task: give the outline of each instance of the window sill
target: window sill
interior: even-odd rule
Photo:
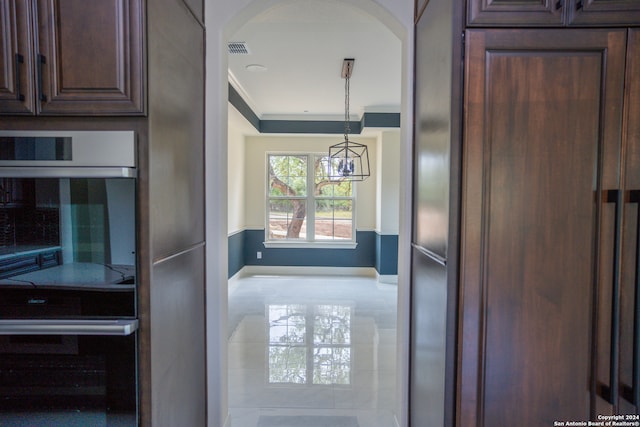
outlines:
[[[264,248],[298,248],[321,249],[355,249],[357,246],[357,242],[325,242],[319,241],[313,242],[301,241],[303,242],[291,241],[267,241],[263,242]]]

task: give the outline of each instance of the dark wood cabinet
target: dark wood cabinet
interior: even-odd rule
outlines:
[[[415,30],[415,69],[412,232],[411,274],[408,292],[411,296],[409,356],[409,389],[408,420],[410,426],[453,426],[455,421],[457,339],[455,331],[459,290],[458,276],[460,181],[461,166],[460,157],[462,122],[463,30],[464,3],[450,0],[417,1],[420,8]]]
[[[555,1],[524,0],[518,1],[476,0],[467,0],[467,17],[468,25],[473,26],[510,26],[525,25],[548,26],[560,26],[563,22],[563,12],[561,7],[557,9]]]
[[[640,2],[636,0],[551,0],[547,1],[531,0],[468,0],[468,26],[533,26],[537,27],[580,26],[617,26],[640,25]]]
[[[597,415],[639,414],[640,403],[640,27],[640,2],[617,0],[469,0],[462,2],[431,0],[417,17],[415,43],[413,248],[412,279],[410,424],[466,427],[511,425],[544,426],[559,422],[597,420]],[[431,300],[423,298],[425,290],[447,292],[445,380],[437,388],[424,379],[434,364],[425,358],[436,347],[423,345],[425,339],[442,333],[442,325],[429,325],[420,318]],[[443,265],[438,274],[425,274],[425,259]],[[466,16],[450,6],[466,7]]]
[[[617,348],[609,347],[609,351],[614,357],[613,364],[608,366],[610,372],[612,366],[618,373],[617,384],[618,394],[610,396],[607,406],[612,405],[613,413],[626,414],[640,414],[640,240],[640,79],[640,29],[630,30],[627,46],[627,76],[626,85],[623,136],[622,188],[620,194],[622,210],[619,287],[618,297],[619,305],[618,319],[619,323]]]
[[[0,113],[31,114],[35,111],[35,91],[34,87],[35,81],[33,77],[33,46],[34,42],[32,8],[30,2],[23,0],[0,0],[0,65],[2,72],[0,76]]]
[[[0,104],[0,114],[76,115],[138,115],[144,113],[144,15],[142,0],[104,0],[96,3],[77,0],[0,0],[3,77]]]
[[[617,370],[616,318],[618,251],[620,231],[621,163],[635,175],[640,166],[622,147],[623,118],[633,122],[630,96],[625,110],[625,72],[627,30],[467,30],[465,99],[466,115],[463,162],[460,287],[458,425],[508,426],[515,419],[523,425],[552,425],[557,420],[589,420],[597,414],[592,401],[598,394],[610,400],[606,388],[618,390],[618,380],[608,374]]]

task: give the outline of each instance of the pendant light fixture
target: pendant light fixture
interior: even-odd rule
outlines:
[[[344,141],[329,147],[328,176],[330,180],[355,181],[362,181],[370,176],[370,167],[369,162],[368,149],[366,145],[357,143],[349,140],[348,135],[350,131],[349,96],[350,84],[350,80],[354,64],[354,59],[344,59],[342,69],[342,76],[345,80],[345,112],[344,135]]]

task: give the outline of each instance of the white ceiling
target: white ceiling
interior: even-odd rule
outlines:
[[[230,42],[245,42],[250,53],[246,55],[229,55],[229,76],[231,82],[260,119],[316,120],[342,120],[344,116],[345,81],[341,76],[343,58],[355,58],[350,85],[350,119],[359,120],[364,112],[400,112],[401,84],[401,44],[399,39],[378,20],[360,9],[334,0],[298,0],[278,5],[251,20],[230,38]],[[255,64],[265,66],[265,71],[249,71],[246,67]]]

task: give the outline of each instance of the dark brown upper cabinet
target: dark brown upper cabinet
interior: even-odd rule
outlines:
[[[0,77],[0,114],[99,116],[110,115],[141,115],[145,111],[144,78],[144,25],[143,0],[105,0],[88,2],[80,0],[0,0],[1,48],[0,63],[3,71]]]
[[[33,61],[34,57],[32,53],[34,42],[33,38],[32,9],[26,0],[0,0],[0,66],[2,70],[0,74],[0,113],[31,114],[35,111],[34,85],[36,80],[32,78]]]
[[[640,1],[634,0],[468,0],[468,26],[517,26],[550,27],[573,26],[617,26],[638,25],[640,21]]]

